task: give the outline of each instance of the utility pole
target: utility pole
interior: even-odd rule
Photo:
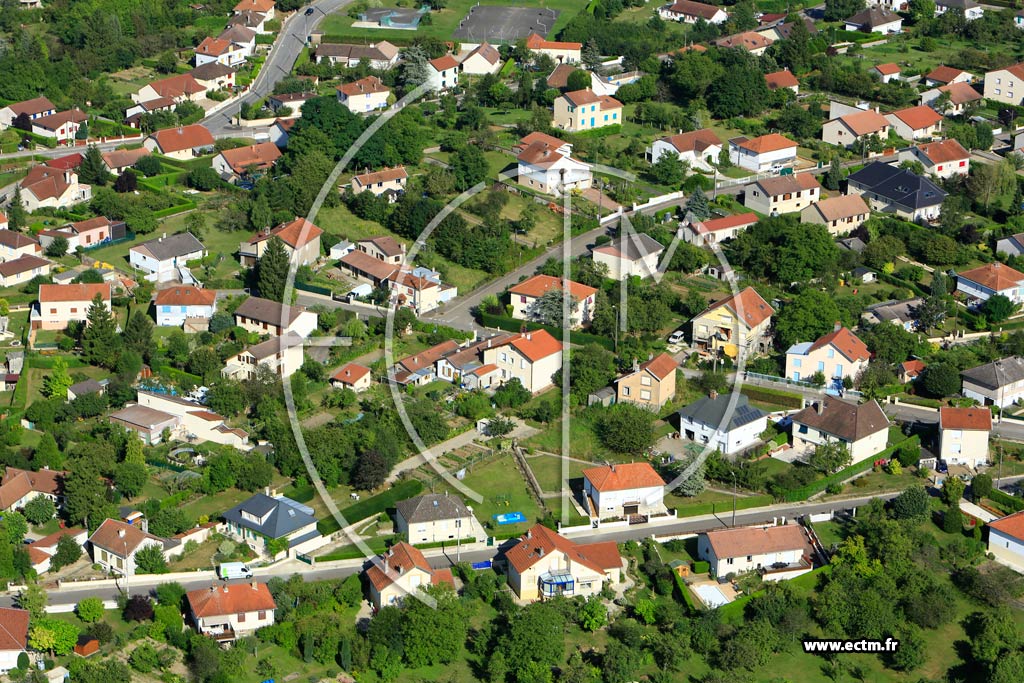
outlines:
[[[736,476],[735,471],[731,470],[733,481],[733,503],[732,524],[732,528],[735,528],[736,524],[736,515],[737,497]]]
[[[128,555],[127,548],[127,542],[124,538],[124,545],[125,555],[124,566],[125,588],[126,597],[130,598],[129,575],[129,565],[130,559]]]

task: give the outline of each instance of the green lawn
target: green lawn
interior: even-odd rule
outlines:
[[[561,492],[563,482],[563,467],[567,467],[568,471],[567,475],[568,479],[582,478],[582,472],[589,466],[575,461],[540,454],[528,457],[527,462],[543,491],[548,492]]]
[[[600,442],[591,425],[583,419],[575,418],[570,421],[569,438],[570,449],[568,454],[572,457],[590,461],[595,461],[606,458],[614,457]],[[557,420],[546,426],[543,431],[527,440],[524,445],[540,450],[562,455],[562,420]]]
[[[325,35],[324,42],[342,39],[378,40],[386,40],[399,45],[408,45],[419,36],[430,36],[451,41],[460,22],[468,13],[471,7],[477,4],[477,0],[449,0],[445,8],[439,11],[431,12],[431,24],[422,25],[415,31],[392,29],[366,28],[352,28],[353,20],[344,9],[329,16],[319,25]],[[570,0],[488,0],[487,5],[508,5],[524,7],[536,6],[561,11],[550,34],[554,36],[580,11],[586,7],[586,3]],[[395,7],[393,0],[389,0],[377,6]]]
[[[543,516],[544,512],[535,502],[528,491],[526,483],[516,468],[512,454],[502,454],[491,460],[471,467],[462,483],[471,490],[480,494],[484,499],[480,502],[465,500],[466,504],[472,507],[477,518],[486,525],[490,522],[492,532],[508,533],[525,531]],[[528,521],[519,524],[499,526],[491,519],[494,514],[522,512]],[[436,493],[449,492],[456,495],[462,494],[457,490],[440,479],[433,488]]]

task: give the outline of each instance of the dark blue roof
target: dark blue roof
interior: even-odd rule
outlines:
[[[696,422],[718,429],[726,415],[731,396],[727,394],[713,398],[705,397],[679,410],[678,414],[682,417],[689,418]],[[737,399],[735,410],[723,430],[728,431],[756,421],[767,414],[763,411],[749,405],[747,396],[740,394]]]
[[[863,188],[900,206],[912,210],[940,205],[948,194],[928,179],[917,175],[908,170],[877,162],[872,162],[859,171],[849,176],[848,180],[852,185]]]
[[[223,514],[224,519],[241,527],[253,530],[270,538],[281,538],[299,529],[317,521],[310,508],[285,497],[275,498],[261,493],[253,496]],[[260,524],[244,517],[243,512],[261,519],[265,518],[264,522]]]

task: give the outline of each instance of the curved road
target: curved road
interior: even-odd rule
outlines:
[[[290,74],[310,32],[328,15],[350,4],[353,0],[319,0],[300,8],[283,24],[262,68],[247,94],[231,105],[201,121],[215,136],[239,129],[232,121],[240,110],[242,103],[252,103],[272,93],[274,87],[278,81]],[[313,14],[304,14],[310,7],[314,10]]]

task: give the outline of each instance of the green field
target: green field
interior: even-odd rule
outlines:
[[[555,493],[562,491],[563,475],[563,466],[568,468],[568,479],[582,478],[582,471],[591,465],[547,455],[538,454],[527,458],[527,462],[543,491]]]
[[[471,7],[479,3],[475,0],[450,0],[444,9],[431,12],[430,25],[421,25],[416,31],[410,30],[366,28],[353,28],[354,21],[344,10],[325,17],[319,28],[324,32],[324,42],[346,39],[368,40],[386,40],[398,45],[409,45],[416,37],[425,36],[435,37],[444,40],[451,40],[462,19],[467,15]],[[554,36],[580,11],[586,7],[586,3],[570,0],[488,0],[487,5],[508,5],[520,7],[534,6],[561,11],[550,34]],[[378,5],[379,7],[396,8],[393,0]]]

